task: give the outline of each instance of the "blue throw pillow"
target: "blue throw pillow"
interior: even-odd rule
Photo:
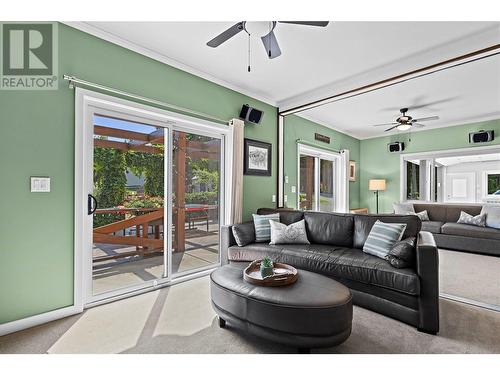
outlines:
[[[271,237],[271,228],[269,220],[280,222],[280,217],[278,212],[273,214],[265,215],[261,215],[253,214],[253,217],[255,229],[255,242],[269,242]]]
[[[406,228],[407,224],[391,223],[384,223],[377,219],[371,230],[363,247],[363,252],[385,259],[396,242],[400,241]]]

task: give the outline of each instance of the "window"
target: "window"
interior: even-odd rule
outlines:
[[[500,172],[498,173],[487,173],[487,195],[499,195],[500,197]]]

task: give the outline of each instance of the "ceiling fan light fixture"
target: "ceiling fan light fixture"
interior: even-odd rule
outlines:
[[[410,129],[411,127],[411,125],[409,124],[401,124],[397,126],[397,129],[401,131],[405,131]]]

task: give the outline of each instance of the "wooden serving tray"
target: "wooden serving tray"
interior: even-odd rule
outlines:
[[[261,286],[268,286],[272,287],[289,285],[293,283],[297,280],[298,276],[298,271],[293,267],[289,265],[281,263],[274,263],[274,275],[268,276],[264,278],[261,275],[260,270],[260,266],[261,260],[255,260],[244,270],[243,274],[244,280],[250,283]]]

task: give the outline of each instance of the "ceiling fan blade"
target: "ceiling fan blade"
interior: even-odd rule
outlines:
[[[398,125],[400,124],[396,122],[392,122],[390,123],[386,123],[380,124],[370,125],[375,127],[382,126],[397,125]]]
[[[278,21],[281,23],[293,24],[302,25],[312,26],[325,27],[329,24],[329,21]]]
[[[394,126],[385,130],[385,132],[391,131],[392,130],[398,127],[400,124],[398,124]]]
[[[422,121],[426,121],[439,120],[439,116],[429,116],[431,117],[426,117],[416,118],[411,121],[415,122]]]
[[[412,123],[412,126],[414,126],[418,128],[422,128],[426,126],[424,124],[416,123]]]
[[[275,35],[273,31],[270,32],[270,33],[262,37],[261,37],[264,47],[269,58],[272,59],[277,57],[281,55],[281,51],[277,40]]]
[[[225,42],[229,39],[237,34],[243,30],[244,28],[243,22],[239,22],[218,35],[208,42],[207,41],[207,46],[214,48]]]

